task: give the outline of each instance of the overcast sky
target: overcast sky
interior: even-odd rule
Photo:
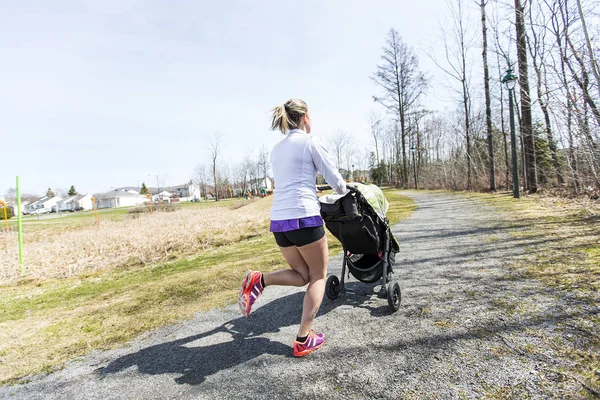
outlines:
[[[20,2],[0,0],[0,195],[14,185],[15,176],[20,174],[23,192],[41,193],[50,188],[67,188],[72,184],[81,192],[98,192],[125,185],[156,185],[154,174],[159,174],[161,186],[185,183],[198,163],[208,163],[207,141],[215,131],[223,134],[222,162],[237,163],[250,151],[255,155],[264,144],[269,150],[281,135],[269,130],[271,108],[291,98],[303,98],[311,109],[314,132],[321,136],[340,131],[351,132],[363,147],[370,145],[365,115],[376,107],[371,96],[379,93],[370,78],[379,60],[387,31],[393,26],[418,55],[423,70],[435,80],[425,103],[436,108],[444,107],[447,97],[436,81],[437,72],[424,50],[437,45],[440,19],[446,14],[445,0],[429,0],[420,2],[324,0],[295,2],[289,1],[42,1]]]

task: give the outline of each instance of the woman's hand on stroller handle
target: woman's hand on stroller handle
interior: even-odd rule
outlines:
[[[329,185],[316,185],[316,188],[317,192],[321,192],[327,190],[332,190],[332,187]],[[357,192],[358,190],[353,186],[349,184],[347,184],[345,193],[353,192]]]

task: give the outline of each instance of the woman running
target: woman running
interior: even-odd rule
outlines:
[[[286,136],[275,145],[271,153],[273,175],[276,186],[270,217],[270,230],[273,234],[284,258],[291,268],[264,274],[258,271],[248,271],[243,279],[238,301],[242,314],[248,316],[256,300],[267,286],[276,285],[303,287],[308,284],[304,297],[302,317],[297,337],[293,344],[293,355],[299,357],[306,355],[322,346],[326,342],[323,333],[315,333],[311,328],[323,298],[328,264],[328,248],[315,185],[317,173],[321,173],[332,188],[338,193],[342,194],[346,192],[346,185],[326,150],[319,140],[311,134],[311,121],[306,103],[298,98],[274,108],[271,130],[279,130]]]

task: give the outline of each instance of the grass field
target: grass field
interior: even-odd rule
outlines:
[[[219,221],[227,221],[242,228],[235,235],[225,234],[220,224],[198,227],[208,237],[221,239],[184,256],[172,254],[174,260],[90,270],[67,277],[41,278],[33,276],[5,283],[0,289],[0,384],[23,381],[30,374],[52,371],[75,357],[85,354],[94,349],[104,349],[119,345],[142,333],[188,317],[196,312],[230,304],[234,301],[241,277],[249,267],[267,272],[286,267],[272,237],[268,232],[268,215],[272,197],[248,203],[242,207],[237,204],[215,203],[164,214],[165,220],[159,220],[158,227],[175,226],[172,220],[206,218],[204,213]],[[415,207],[413,201],[392,191],[386,191],[386,196],[390,202],[389,219],[393,224],[410,215]],[[138,226],[149,221],[124,219],[105,224],[117,228],[124,224]],[[328,233],[331,254],[340,251],[339,242]],[[85,231],[89,228],[73,228],[62,226],[59,230]],[[43,230],[48,236],[54,230],[50,227]],[[105,257],[111,258],[109,251],[104,252]]]

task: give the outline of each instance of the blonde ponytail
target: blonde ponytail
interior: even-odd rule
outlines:
[[[271,126],[271,130],[280,130],[284,135],[287,131],[298,127],[303,116],[307,114],[308,110],[306,103],[302,100],[298,99],[290,99],[284,104],[276,107],[272,109],[273,117]]]
[[[288,118],[286,110],[284,105],[280,105],[272,109],[273,117],[271,128],[271,130],[280,130],[284,135],[287,131],[288,127]]]

